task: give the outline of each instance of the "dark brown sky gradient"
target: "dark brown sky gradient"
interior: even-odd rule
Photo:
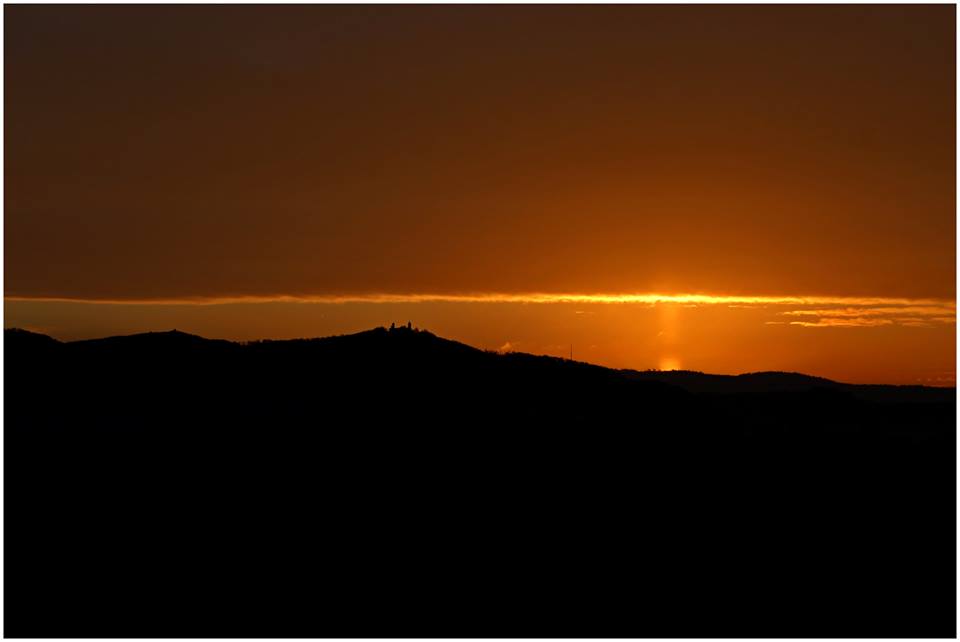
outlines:
[[[955,289],[954,6],[383,6],[5,6],[6,295],[111,298],[417,292],[683,292],[954,297]]]

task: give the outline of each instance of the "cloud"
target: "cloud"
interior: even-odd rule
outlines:
[[[926,315],[942,315],[946,308],[942,306],[902,306],[900,307],[853,307],[826,309],[794,310],[783,312],[784,315],[803,316],[857,317],[870,316],[880,316],[912,314],[921,316]]]
[[[800,321],[795,321],[789,322],[789,325],[808,327],[870,327],[877,326],[892,325],[895,321],[888,319],[882,319],[861,317],[859,318],[844,318],[840,319],[830,318],[821,318],[814,322]]]
[[[926,303],[922,305],[902,304],[880,305],[857,305],[841,307],[789,310],[779,313],[785,316],[802,318],[803,320],[785,322],[791,325],[806,327],[870,327],[896,325],[921,328],[956,322],[954,302],[943,301],[937,304]],[[770,324],[777,322],[766,322]]]
[[[956,306],[953,300],[926,298],[790,295],[735,295],[639,293],[474,293],[371,293],[359,294],[220,297],[194,297],[171,299],[109,300],[7,296],[5,301],[61,302],[91,305],[182,305],[197,306],[275,303],[314,304],[346,304],[350,303],[385,304],[445,303],[464,304],[521,304],[542,305],[555,304],[606,305],[630,304],[651,307],[664,304],[671,304],[691,308],[713,306],[722,306],[732,309],[746,308],[766,310],[791,320],[765,320],[768,325],[788,325],[800,327],[874,327],[892,325],[912,327],[932,327],[956,322]],[[575,314],[593,314],[592,310],[576,309]]]
[[[729,307],[798,306],[936,306],[941,312],[948,309],[953,314],[955,309],[953,302],[941,299],[919,298],[792,295],[775,296],[639,293],[522,293],[367,293],[353,294],[198,297],[143,299],[87,299],[83,298],[8,296],[4,299],[8,301],[40,301],[100,304],[212,305],[221,304],[281,302],[286,303],[423,303],[432,302],[467,303],[517,303],[540,304],[574,303],[591,304],[646,304],[725,305]]]

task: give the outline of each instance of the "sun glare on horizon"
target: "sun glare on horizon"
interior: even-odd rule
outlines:
[[[665,356],[660,358],[658,365],[658,370],[665,371],[681,370],[681,363],[679,359],[675,357]]]

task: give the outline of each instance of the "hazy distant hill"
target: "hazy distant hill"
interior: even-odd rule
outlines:
[[[948,403],[955,400],[956,388],[945,388],[916,385],[864,385],[840,383],[824,378],[789,372],[760,372],[737,375],[720,375],[689,371],[647,371],[621,370],[625,377],[640,381],[657,381],[672,384],[694,393],[721,394],[738,394],[780,392],[805,392],[819,389],[845,392],[859,399],[884,403]]]
[[[848,385],[786,372],[729,377],[685,372],[619,371],[555,358],[483,351],[418,330],[380,328],[347,336],[239,344],[170,331],[65,343],[24,331],[5,331],[6,634],[10,636],[657,636],[953,636],[955,624],[955,390]]]

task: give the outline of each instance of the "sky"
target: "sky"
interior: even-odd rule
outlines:
[[[172,328],[231,339],[321,336],[411,320],[414,324],[479,347],[569,356],[614,367],[689,368],[715,372],[791,370],[857,382],[952,384],[955,378],[955,7],[951,5],[502,6],[86,6],[5,6],[4,323],[71,339]]]

